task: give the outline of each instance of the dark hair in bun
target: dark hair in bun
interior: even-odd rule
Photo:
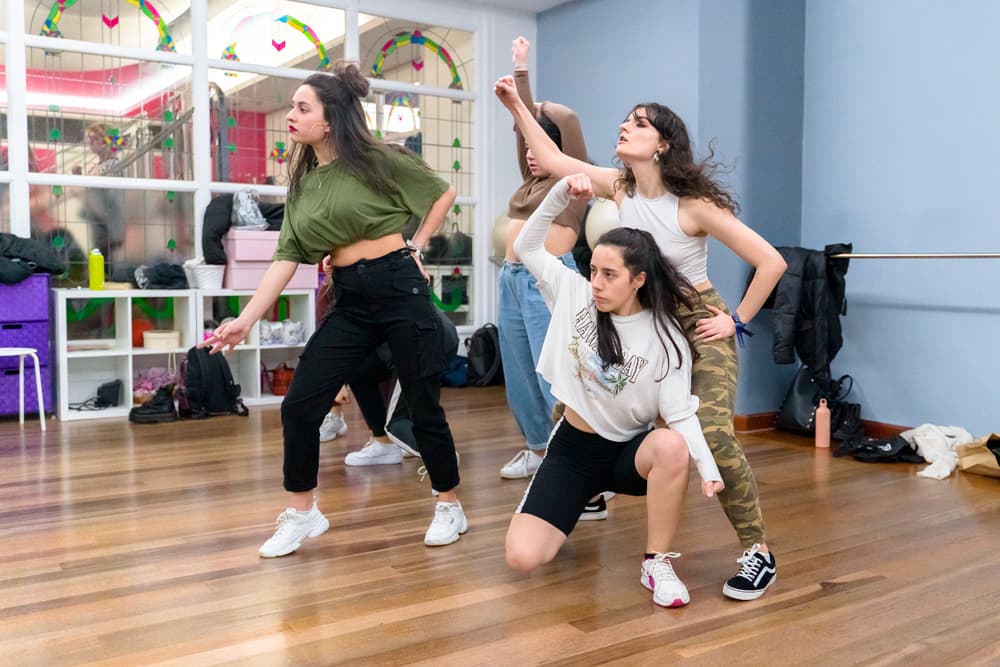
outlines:
[[[353,175],[378,194],[393,194],[397,189],[392,180],[386,150],[404,150],[382,144],[373,137],[367,126],[361,100],[368,95],[370,87],[367,79],[354,63],[341,61],[334,65],[333,74],[322,73],[312,74],[301,83],[312,88],[323,107],[324,120],[330,125],[327,141],[336,160]],[[302,178],[318,164],[313,146],[295,143],[289,163],[289,195],[298,194]]]

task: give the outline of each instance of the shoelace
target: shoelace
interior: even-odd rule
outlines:
[[[661,576],[678,579],[672,567],[672,564],[669,559],[681,557],[681,554],[677,552],[658,553],[652,560],[653,561],[649,568],[649,574],[655,577]]]
[[[279,514],[276,520],[276,527],[275,536],[282,534],[291,528],[291,521],[290,523],[291,516],[287,510]]]
[[[755,580],[762,564],[762,560],[756,557],[759,552],[759,545],[755,544],[750,550],[744,551],[743,556],[736,561],[741,564],[741,568],[736,576],[751,581]]]

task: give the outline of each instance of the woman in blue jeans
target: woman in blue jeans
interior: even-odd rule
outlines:
[[[524,224],[558,180],[538,165],[520,132],[516,130],[516,145],[519,164],[524,181],[511,198],[508,211],[510,221],[506,237],[505,261],[499,275],[498,326],[508,405],[516,420],[527,445],[501,469],[501,477],[508,479],[530,478],[539,466],[553,427],[552,410],[555,404],[549,385],[535,369],[550,320],[550,313],[536,286],[536,280],[520,261],[513,249],[513,244]],[[546,102],[536,105],[531,96],[527,65],[529,44],[522,36],[512,43],[515,82],[519,95],[527,107],[533,109],[541,125],[562,151],[579,159],[586,160],[586,148],[579,120],[572,110],[562,105]],[[546,236],[545,250],[576,271],[576,265],[570,252],[577,241],[585,211],[586,202],[575,200],[554,220]]]

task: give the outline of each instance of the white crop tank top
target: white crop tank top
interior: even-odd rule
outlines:
[[[655,199],[647,199],[637,195],[624,197],[619,207],[620,225],[640,229],[648,232],[653,236],[661,251],[686,278],[695,286],[708,280],[707,271],[707,236],[689,236],[681,230],[678,220],[679,199],[670,192]]]

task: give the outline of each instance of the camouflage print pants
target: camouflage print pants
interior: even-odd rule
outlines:
[[[738,366],[735,337],[709,342],[695,341],[695,347],[700,356],[693,364],[692,377],[692,393],[700,398],[700,406],[697,413],[707,441],[721,473],[726,488],[717,496],[742,545],[747,548],[756,543],[765,543],[765,533],[759,502],[758,487],[753,473],[736,438],[733,424]],[[711,316],[704,304],[710,304],[725,312],[730,310],[714,288],[700,293],[701,303],[693,312],[682,308],[681,321],[693,340],[697,321]]]

